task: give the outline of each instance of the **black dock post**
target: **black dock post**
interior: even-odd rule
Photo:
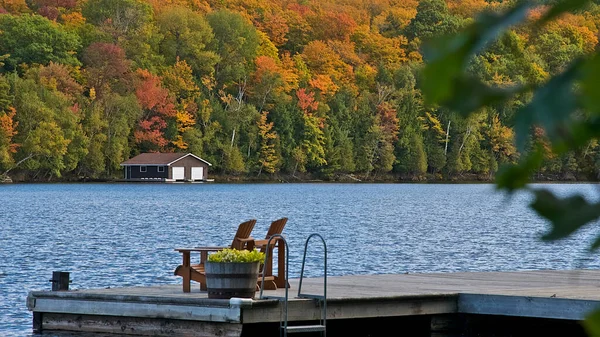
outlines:
[[[70,277],[70,273],[68,272],[53,271],[53,275],[51,280],[52,284],[52,291],[62,291],[69,290]]]

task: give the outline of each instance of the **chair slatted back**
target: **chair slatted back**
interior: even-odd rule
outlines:
[[[273,235],[277,234],[281,234],[287,222],[288,218],[284,217],[284,218],[279,219],[272,222],[269,228],[266,236],[265,239],[270,239]]]
[[[236,249],[243,249],[244,247],[244,242],[239,241],[238,239],[245,239],[249,238],[257,220],[256,219],[252,219],[241,223],[238,227],[238,229],[234,237],[233,241],[231,245],[231,248]]]

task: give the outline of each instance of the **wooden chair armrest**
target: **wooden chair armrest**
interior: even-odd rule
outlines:
[[[269,243],[269,239],[261,239],[259,240],[254,240],[254,244],[256,248],[264,247]],[[281,240],[278,238],[271,240],[271,247],[273,247],[277,245],[277,243]]]
[[[249,238],[235,238],[235,240],[242,242],[249,242],[254,241],[256,240],[252,237],[247,237]]]
[[[184,248],[176,248],[175,251],[184,252],[209,252],[218,251],[229,247],[221,247],[214,246],[210,247],[204,247]]]

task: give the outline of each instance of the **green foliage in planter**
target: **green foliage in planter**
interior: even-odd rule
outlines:
[[[227,248],[209,255],[207,260],[210,262],[229,263],[233,262],[244,263],[259,262],[262,264],[264,261],[265,253],[261,252],[256,249],[251,250],[253,251],[245,250],[240,250]]]

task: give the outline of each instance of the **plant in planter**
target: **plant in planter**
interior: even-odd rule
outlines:
[[[248,298],[253,298],[255,294],[259,271],[260,266],[264,261],[265,254],[256,249],[250,250],[240,250],[227,248],[209,255],[205,265],[206,284],[209,298],[228,299],[233,297]]]

